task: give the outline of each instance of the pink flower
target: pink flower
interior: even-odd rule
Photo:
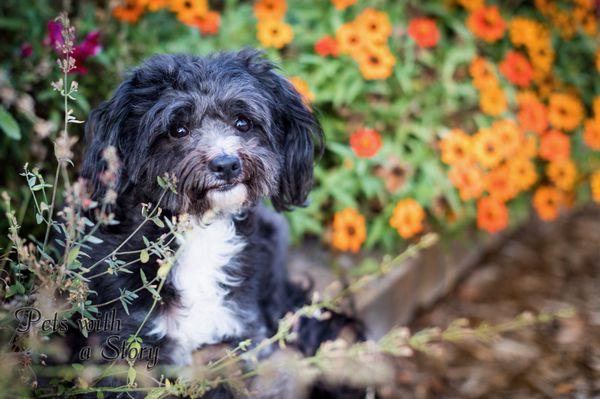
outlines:
[[[31,56],[33,52],[33,48],[30,43],[23,43],[20,48],[20,54],[21,58],[27,58]]]
[[[91,56],[97,55],[101,50],[102,48],[99,42],[100,35],[100,31],[94,31],[89,33],[88,33],[83,41],[75,46],[73,50],[72,56],[75,60],[75,68],[69,73],[76,73],[85,74],[89,71],[84,65],[85,61]],[[62,36],[62,26],[59,22],[53,21],[48,21],[48,35],[44,40],[44,44],[50,46],[59,54],[64,40]]]

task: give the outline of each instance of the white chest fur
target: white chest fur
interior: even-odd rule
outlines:
[[[172,356],[178,363],[187,364],[191,362],[191,353],[202,345],[220,342],[224,337],[240,336],[243,331],[242,323],[225,301],[227,290],[222,284],[231,286],[241,283],[224,272],[223,268],[235,261],[235,257],[243,248],[245,244],[236,234],[235,227],[230,217],[214,221],[208,225],[194,225],[193,229],[186,233],[180,245],[177,262],[171,271],[173,284],[179,295],[181,306],[170,309],[156,320],[152,333],[162,337],[168,337],[176,342],[177,353]]]

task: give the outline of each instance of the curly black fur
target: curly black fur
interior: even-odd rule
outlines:
[[[259,203],[268,198],[278,212],[304,204],[312,185],[314,154],[321,152],[323,136],[319,123],[293,86],[277,72],[273,64],[252,49],[206,57],[186,55],[156,55],[131,72],[110,99],[93,110],[86,125],[86,136],[89,143],[81,175],[91,183],[94,199],[102,200],[106,189],[101,178],[106,166],[101,153],[109,146],[115,147],[121,162],[116,188],[118,196],[114,209],[119,224],[103,228],[95,234],[103,242],[92,246],[84,266],[96,263],[118,246],[141,222],[139,203],[157,203],[162,191],[155,178],[169,172],[177,177],[177,194],[168,194],[161,205],[167,216],[185,212],[200,217],[219,205],[211,193],[218,192],[224,183],[210,171],[209,164],[218,154],[217,141],[228,140],[224,145],[233,147],[242,164],[242,172],[227,184],[244,185],[245,198],[238,211],[246,217],[234,219],[237,233],[247,244],[227,271],[244,282],[228,288],[227,298],[235,313],[244,323],[244,336],[222,336],[220,341],[233,343],[245,338],[261,339],[274,333],[279,320],[283,315],[307,302],[307,293],[289,281],[286,270],[287,229],[282,217]],[[142,285],[139,269],[151,280],[158,271],[154,259],[147,263],[136,262],[137,253],[120,257],[123,261],[132,262],[131,273],[106,274],[92,280],[90,284],[92,302],[98,304],[118,297],[123,289],[134,290]],[[159,365],[177,363],[175,343],[167,337],[157,337],[150,332],[154,318],[178,306],[178,292],[169,276],[162,293],[162,300],[141,332],[144,344],[160,347]],[[307,318],[300,328],[298,347],[304,354],[313,354],[322,341],[335,337],[338,331],[346,326],[356,326],[353,319],[335,314],[332,320],[322,323]],[[122,323],[118,338],[125,341],[138,327],[149,310],[153,299],[149,292],[142,290],[127,314],[118,302],[101,310],[114,309]],[[150,223],[145,225],[120,251],[134,251],[144,247],[142,236],[154,241],[167,230]],[[252,121],[251,130],[242,133],[233,126],[240,114]],[[91,334],[87,342],[101,345],[113,332]],[[171,137],[170,132],[183,125],[190,134],[182,138]],[[230,393],[220,390],[212,395],[227,397]]]

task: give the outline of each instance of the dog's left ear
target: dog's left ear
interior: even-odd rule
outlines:
[[[273,128],[278,130],[275,138],[278,139],[282,158],[282,172],[279,178],[278,192],[271,196],[271,200],[276,210],[281,211],[289,210],[293,207],[304,205],[313,184],[313,166],[315,155],[321,156],[323,148],[323,131],[312,110],[304,102],[302,97],[294,87],[291,82],[276,72],[274,64],[264,58],[263,53],[252,50],[244,50],[237,55],[244,60],[249,71],[265,86],[266,90],[272,97],[271,108],[275,125]]]

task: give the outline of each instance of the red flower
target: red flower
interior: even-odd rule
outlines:
[[[470,14],[467,20],[467,26],[473,33],[476,37],[480,38],[489,43],[495,42],[503,37],[506,29],[506,23],[502,17],[497,6],[490,6],[486,7],[482,7],[477,9]]]
[[[365,129],[367,128],[358,130],[351,135],[350,140],[350,144],[353,150],[358,157],[365,158],[371,158],[377,153],[380,148],[382,144],[381,135],[376,131],[372,129]]]
[[[415,18],[410,21],[408,28],[408,35],[416,42],[419,47],[426,48],[434,47],[438,42],[440,38],[440,33],[435,21],[430,18]]]
[[[221,20],[221,16],[219,12],[213,11],[209,11],[201,17],[195,17],[185,24],[198,28],[201,34],[205,36],[210,35],[216,35],[219,31]]]
[[[527,58],[518,52],[514,51],[509,51],[506,55],[499,68],[502,74],[512,83],[521,87],[528,87],[530,84],[533,77],[533,69]]]
[[[326,57],[330,55],[334,57],[338,57],[339,51],[337,42],[332,36],[325,36],[315,43],[314,49],[316,53],[323,57]]]
[[[75,60],[75,68],[69,72],[72,73],[77,73],[86,74],[88,70],[83,64],[84,64],[88,57],[96,55],[100,52],[101,46],[99,42],[100,32],[98,31],[93,31],[88,34],[82,42],[74,47],[72,56]],[[48,35],[44,40],[44,44],[51,46],[55,51],[60,54],[60,49],[63,43],[62,30],[62,26],[59,22],[53,21],[49,21],[48,26]]]

